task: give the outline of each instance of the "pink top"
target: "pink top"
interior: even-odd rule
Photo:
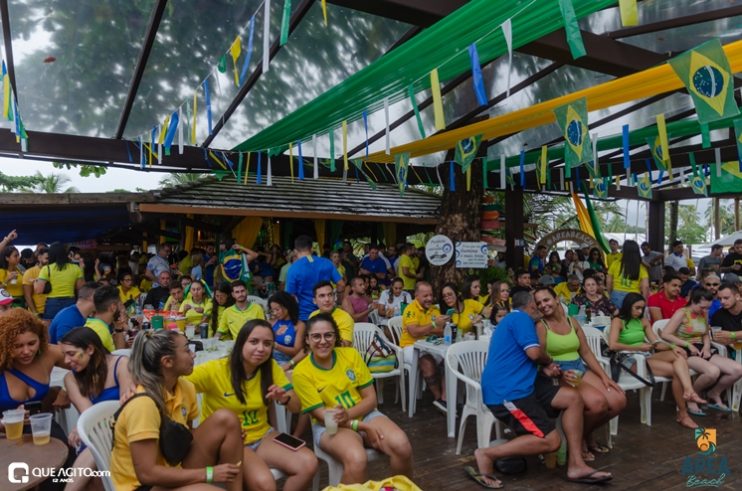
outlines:
[[[369,300],[365,297],[361,297],[354,295],[349,295],[349,299],[353,308],[354,314],[368,310],[369,305]],[[368,322],[368,313],[358,320],[358,322]]]

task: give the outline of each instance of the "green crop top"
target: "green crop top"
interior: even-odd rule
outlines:
[[[618,342],[627,345],[637,345],[645,342],[645,333],[643,324],[640,319],[635,318],[628,321],[623,321],[623,327],[619,334]]]
[[[570,326],[570,332],[564,335],[558,334],[552,331],[545,319],[541,320],[546,328],[546,348],[549,355],[556,361],[572,361],[580,359],[579,350],[580,346],[580,342],[575,329],[570,318],[566,317]]]

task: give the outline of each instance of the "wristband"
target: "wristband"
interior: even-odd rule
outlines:
[[[675,344],[671,343],[669,346],[672,348],[670,349],[675,349],[677,346]]]
[[[293,359],[292,358],[289,362],[289,366],[292,368],[294,368],[296,364],[295,363]]]
[[[351,419],[350,425],[352,430],[356,432],[358,432],[359,421],[356,419],[352,420]]]
[[[730,338],[735,341],[737,336],[735,331],[730,331]]]
[[[211,483],[213,482],[214,474],[214,470],[212,466],[206,466],[206,483]]]

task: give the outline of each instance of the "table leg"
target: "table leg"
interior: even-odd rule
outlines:
[[[408,417],[411,418],[414,416],[416,410],[418,375],[418,362],[419,352],[417,348],[413,348],[412,353],[412,358],[410,361],[409,381],[408,402]]]
[[[446,394],[447,406],[447,430],[448,438],[455,438],[457,394],[457,380],[452,370],[446,364],[445,369]]]

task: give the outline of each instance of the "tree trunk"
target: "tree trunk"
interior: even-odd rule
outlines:
[[[669,244],[671,244],[677,239],[678,219],[679,201],[671,201],[670,204],[670,212],[669,235]]]
[[[720,201],[719,198],[713,198],[713,214],[714,240],[720,239],[721,231]]]

